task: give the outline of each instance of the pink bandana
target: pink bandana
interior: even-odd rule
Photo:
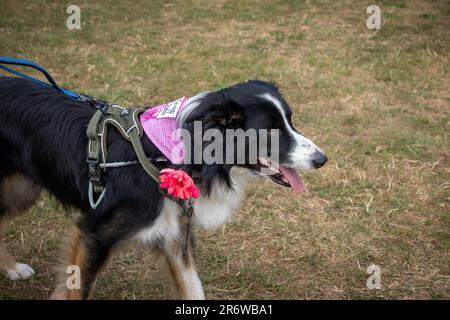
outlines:
[[[182,163],[184,152],[183,144],[179,145],[183,141],[180,139],[174,139],[174,133],[178,126],[176,119],[178,114],[184,105],[187,97],[184,97],[172,102],[153,107],[144,112],[140,117],[140,121],[147,136],[152,142],[172,163],[177,164]]]

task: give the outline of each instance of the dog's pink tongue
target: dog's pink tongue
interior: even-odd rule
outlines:
[[[304,184],[297,171],[291,168],[280,166],[279,168],[282,174],[283,174],[290,184],[295,193],[301,193],[305,191]]]

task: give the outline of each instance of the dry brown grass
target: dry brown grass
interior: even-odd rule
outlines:
[[[331,160],[323,170],[305,175],[309,192],[298,197],[267,182],[251,185],[245,203],[233,222],[220,231],[199,233],[199,264],[207,295],[214,299],[291,299],[450,298],[450,191],[449,117],[450,113],[450,4],[446,1],[379,1],[385,22],[377,34],[365,28],[367,2],[353,1],[151,1],[104,1],[94,4],[81,1],[83,28],[80,32],[65,30],[65,4],[41,0],[19,6],[16,1],[3,1],[0,17],[0,46],[3,55],[25,57],[40,62],[68,87],[124,104],[167,101],[184,94],[189,95],[252,78],[270,79],[278,82],[295,111],[294,123],[326,150]],[[0,298],[46,298],[53,287],[55,275],[50,267],[57,261],[58,247],[69,223],[54,200],[44,197],[31,212],[15,221],[6,241],[18,260],[29,262],[37,271],[36,277],[23,284],[0,279]],[[101,299],[166,298],[170,290],[152,256],[127,248],[116,255],[100,279],[95,297]],[[372,263],[379,265],[382,273],[382,290],[366,289],[366,267]]]

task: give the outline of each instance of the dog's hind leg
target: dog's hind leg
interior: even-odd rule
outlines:
[[[96,227],[95,235],[91,233],[88,228],[75,228],[69,240],[67,248],[65,249],[63,262],[59,271],[58,283],[50,298],[56,300],[82,300],[91,299],[98,274],[106,263],[115,245],[121,237],[113,232],[113,227],[106,225]]]
[[[78,300],[82,298],[82,289],[81,284],[82,270],[84,269],[86,261],[86,254],[85,241],[81,232],[78,228],[74,228],[67,244],[67,248],[64,249],[62,263],[58,271],[58,283],[51,296],[51,299],[60,300]]]
[[[6,276],[12,280],[24,280],[34,275],[34,271],[29,265],[15,262],[16,261],[7,250],[3,241],[5,237],[7,225],[12,218],[28,209],[35,201],[38,197],[41,191],[40,187],[24,176],[20,174],[16,174],[4,178],[0,183],[0,269]]]
[[[186,248],[184,240],[165,242],[163,246],[163,249],[169,269],[173,279],[177,293],[179,298],[189,300],[204,300],[205,296],[200,278],[197,272],[195,264],[194,242],[192,231]]]

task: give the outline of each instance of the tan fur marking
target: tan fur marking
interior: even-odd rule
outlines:
[[[21,213],[33,205],[42,190],[43,189],[28,178],[21,174],[15,174],[4,179],[0,187],[0,202],[4,208],[6,208],[8,215],[16,215]]]
[[[187,289],[183,280],[182,270],[179,268],[178,263],[174,262],[171,258],[167,257],[166,256],[166,260],[169,267],[170,273],[173,279],[176,291],[178,298],[184,299],[187,295]]]
[[[166,260],[171,276],[172,276],[178,298],[185,299],[189,297],[189,293],[183,275],[186,271],[191,271],[195,269],[193,256],[192,251],[192,246],[188,244],[187,252],[183,252],[184,248],[184,244],[178,243],[174,243],[165,249]]]
[[[71,237],[68,243],[67,249],[64,253],[66,256],[59,272],[59,278],[57,286],[52,295],[50,299],[61,300],[80,300],[82,297],[82,290],[74,289],[70,291],[67,287],[67,279],[69,275],[66,272],[66,268],[71,265],[75,265],[79,267],[81,271],[81,280],[83,277],[85,264],[86,252],[82,237],[82,234],[77,227],[73,232]]]
[[[0,219],[0,268],[3,272],[4,271],[10,270],[15,268],[16,262],[14,258],[10,255],[5,246],[4,241],[6,230],[7,224],[8,226],[8,221],[7,217],[3,217],[1,218]]]

